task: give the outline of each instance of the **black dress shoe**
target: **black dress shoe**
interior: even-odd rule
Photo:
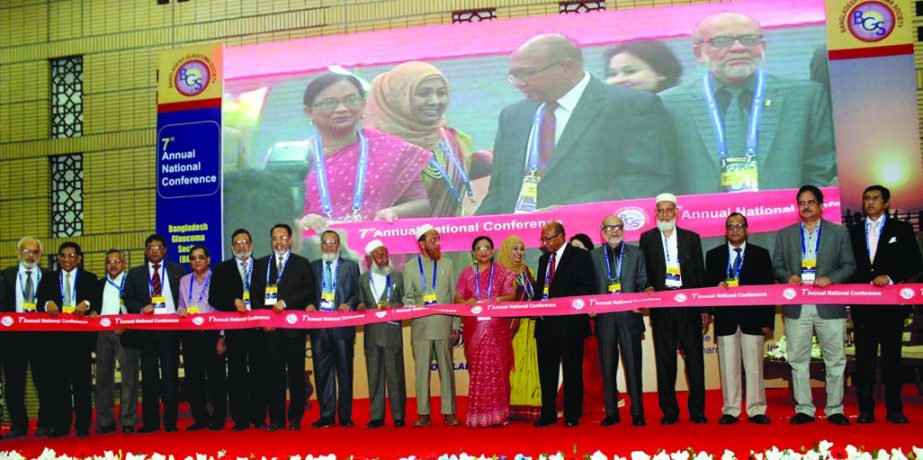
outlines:
[[[794,416],[790,418],[790,424],[797,425],[815,422],[815,417],[809,415],[804,413],[798,412]]]
[[[253,425],[255,429],[262,430],[268,429],[268,426],[264,423],[254,423]]]
[[[324,428],[331,427],[335,425],[335,421],[332,419],[322,418],[312,423],[312,427],[317,428]]]
[[[643,415],[632,415],[632,422],[633,426],[639,427],[642,426],[646,426],[646,421]]]
[[[69,428],[67,431],[61,430],[53,430],[46,436],[50,439],[60,438],[65,437],[69,435]]]
[[[678,421],[678,417],[674,415],[668,415],[661,418],[660,423],[663,425],[670,425],[674,424]]]
[[[827,417],[827,422],[833,424],[841,426],[846,426],[851,424],[848,419],[845,415],[841,414],[834,414]]]
[[[122,430],[123,434],[132,434],[136,432],[136,430],[134,426],[127,425],[122,427]]]
[[[772,423],[771,422],[771,421],[766,415],[762,414],[759,414],[748,418],[749,423],[759,424],[763,425]]]
[[[340,420],[339,424],[343,427],[352,427],[354,426],[354,422],[352,420],[346,419],[348,420]]]
[[[196,431],[208,428],[208,424],[203,422],[196,422],[191,425],[188,426],[184,429],[187,431]]]
[[[43,437],[48,436],[51,432],[52,431],[50,428],[42,427],[37,427],[35,431],[35,437]]]
[[[565,421],[565,427],[577,427],[579,424],[579,420],[577,419],[570,419]]]
[[[553,418],[544,419],[546,418],[540,418],[534,422],[534,426],[537,427],[543,427],[551,425],[556,424],[557,420],[556,418],[552,419]]]
[[[234,424],[232,428],[232,431],[237,432],[243,431],[248,429],[249,428],[249,424]]]
[[[870,412],[861,412],[857,418],[856,423],[861,424],[869,424],[874,422],[874,413]]]
[[[404,427],[406,426],[406,422],[402,419],[398,419],[394,421],[394,427],[397,428]]]
[[[607,416],[601,421],[601,425],[604,426],[609,426],[620,423],[620,418],[617,416]]]
[[[738,418],[732,415],[728,414],[725,414],[720,417],[718,424],[723,425],[727,425],[734,424],[738,422]]]
[[[888,422],[896,424],[909,424],[909,419],[901,412],[896,412],[888,414],[886,418]]]
[[[300,423],[296,422],[291,422],[290,424],[289,422],[288,430],[293,431],[299,431],[301,430],[301,426]]]
[[[221,423],[213,423],[208,425],[210,426],[208,427],[209,431],[220,431],[224,429],[225,428],[225,424]]]
[[[89,437],[89,432],[87,431],[77,431],[76,434],[76,436],[81,438],[85,437]]]
[[[266,427],[266,429],[267,431],[274,432],[279,430],[284,427],[281,426],[283,425],[277,424],[271,424]]]
[[[158,427],[157,427],[145,425],[136,431],[139,433],[151,433],[159,431],[161,429]]]
[[[27,431],[25,430],[12,430],[4,437],[7,439],[13,439],[23,437],[27,435]]]
[[[175,425],[165,425],[164,430],[166,432],[177,432],[178,430],[177,426]]]
[[[384,421],[380,419],[375,419],[377,420],[372,420],[367,424],[367,428],[371,429],[378,428],[384,425]],[[397,422],[395,422],[395,425],[397,425]]]
[[[97,434],[107,434],[116,431],[116,427],[113,423],[113,425],[108,425],[99,427],[96,431]]]
[[[694,415],[691,415],[690,419],[692,423],[699,424],[707,424],[708,422],[707,418],[704,415],[698,414]],[[735,420],[736,422],[736,417]]]

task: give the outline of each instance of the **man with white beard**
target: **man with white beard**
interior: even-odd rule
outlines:
[[[406,389],[404,369],[402,326],[400,321],[389,321],[365,325],[364,333],[364,346],[370,398],[370,421],[367,425],[368,429],[384,426],[386,385],[391,404],[391,411],[395,427],[405,427],[406,399]],[[390,260],[388,250],[380,240],[373,240],[365,248],[365,260],[368,271],[359,276],[359,304],[357,309],[363,311],[369,308],[383,310],[403,306],[403,278],[401,273],[393,270]]]
[[[316,329],[309,330],[317,396],[320,408],[320,418],[311,425],[317,428],[326,428],[334,425],[338,416],[341,427],[352,427],[353,371],[354,345],[356,331],[354,326]],[[359,268],[356,262],[342,258],[339,234],[332,230],[326,230],[320,235],[321,245],[321,259],[313,261],[311,265],[315,279],[320,285],[311,303],[307,307],[307,311],[335,312],[346,312],[356,310],[358,302],[358,291],[357,287]]]
[[[248,429],[251,423],[260,428],[265,427],[265,400],[262,396],[263,392],[258,382],[261,374],[260,365],[265,361],[259,357],[262,346],[261,333],[256,329],[234,329],[225,331],[225,339],[228,355],[228,386],[229,406],[234,432]],[[233,257],[214,266],[209,292],[210,304],[220,311],[235,312],[245,315],[250,309],[254,264],[252,256],[252,238],[248,230],[241,228],[234,231],[231,238]]]
[[[682,349],[689,388],[688,408],[691,422],[698,424],[708,423],[704,414],[705,406],[704,357],[703,352],[703,331],[707,328],[710,318],[709,309],[673,307],[652,309],[650,314],[657,370],[658,399],[663,415],[660,424],[669,425],[678,422],[679,410],[675,390],[677,367],[677,344]],[[705,267],[700,237],[695,233],[676,226],[677,199],[674,194],[662,193],[655,198],[657,228],[646,231],[641,235],[639,243],[645,257],[647,273],[647,292],[704,287]]]

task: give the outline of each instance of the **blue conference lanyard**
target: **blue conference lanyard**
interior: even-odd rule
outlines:
[[[740,266],[735,269],[733,267],[733,261],[729,257],[727,269],[727,273],[729,278],[733,275],[733,279],[740,280],[740,274],[742,267],[744,263],[745,251],[742,250],[740,253],[740,259],[741,261]]]
[[[338,277],[339,268],[340,267],[338,262],[332,277],[330,290],[328,291],[327,281],[323,275],[322,278],[322,292],[329,292],[336,293],[336,285]],[[325,261],[325,264],[330,263]],[[370,278],[371,280],[371,275]]]
[[[207,291],[212,275],[211,270],[203,285],[201,289],[196,303],[192,304],[193,290],[196,279],[194,272],[191,277],[188,297],[188,304],[194,305],[201,306],[204,296]]]
[[[249,292],[251,284],[251,279],[253,268],[254,263],[252,257],[248,259],[247,265],[247,269],[246,278],[244,284],[244,291]],[[267,282],[268,280],[268,272],[267,274]]]
[[[486,299],[491,299],[492,284],[494,276],[494,265],[495,264],[491,263],[488,281],[487,288],[487,295]],[[475,298],[479,300],[481,299],[480,293],[479,282],[479,268],[477,264],[475,264]]]
[[[122,274],[122,278],[119,285],[116,285],[107,275],[106,279],[107,283],[118,290],[119,292],[119,296],[122,297],[124,296],[124,291],[125,281],[127,277],[126,275]]]
[[[759,123],[764,95],[764,77],[762,68],[756,71],[756,85],[751,105],[746,137],[746,158],[754,158],[758,151],[758,139]],[[703,77],[704,91],[706,100],[709,111],[719,155],[722,160],[728,158],[728,149],[726,141],[724,126],[717,102],[714,95],[714,90],[710,73],[708,73]]]
[[[161,294],[162,292],[165,275],[165,263],[161,262],[161,268],[160,266],[161,274],[160,278],[161,280]],[[149,282],[150,295],[153,297],[155,293],[153,282],[153,276],[151,275],[148,280]]]
[[[534,297],[534,289],[529,278],[528,273],[526,268],[521,273],[517,275],[517,279],[523,287],[526,294],[530,300]]]
[[[616,269],[616,279],[620,280],[622,271],[622,264],[624,252],[624,242],[620,244],[620,249],[618,257],[618,261]],[[609,253],[610,249],[608,244],[604,244],[604,257],[606,261],[608,279],[613,279],[612,275],[611,266],[609,258]]]
[[[276,281],[275,285],[278,286],[280,283],[282,275],[289,259],[292,253],[289,251],[284,259],[280,268],[278,272]],[[266,280],[267,286],[269,283],[269,275],[271,268],[270,264],[274,264],[274,255],[269,257],[269,262],[267,265]]]
[[[352,203],[353,216],[357,216],[362,207],[364,199],[365,178],[367,173],[369,152],[367,139],[361,131],[356,132],[359,144],[359,158],[357,167],[356,178]],[[327,182],[322,143],[319,135],[312,137],[314,149],[314,164],[322,208],[328,218],[333,218],[333,207],[329,189]]]
[[[77,288],[78,271],[74,269],[74,279],[71,287],[72,293],[71,300],[76,306]],[[59,279],[60,288],[62,305],[63,306],[65,300],[64,277],[64,273],[63,270],[60,274]]]
[[[422,259],[422,256],[418,255],[418,265],[421,281],[423,291],[426,292],[427,290],[427,284],[425,278]],[[433,259],[433,265],[432,288],[434,292],[436,288],[437,274],[438,273],[437,266],[437,261]]]
[[[872,250],[869,240],[870,223],[867,219],[866,221],[865,226],[865,231],[867,250],[868,254],[871,260]],[[883,214],[881,219],[882,219],[880,224],[877,230],[879,241],[887,218],[887,214]]]
[[[24,282],[22,278],[22,274],[21,271],[18,275],[18,279],[20,287],[24,301],[26,300],[27,296],[26,287]],[[37,266],[33,268],[36,278],[32,286],[37,286],[41,279],[41,271]],[[62,290],[63,293],[63,287]]]
[[[668,238],[661,233],[664,247],[665,259],[666,265],[669,266],[670,262],[670,253],[669,249]],[[677,241],[677,246],[678,246],[678,242]],[[678,247],[677,248],[678,251]]]
[[[801,244],[803,259],[807,257],[807,252],[805,227],[803,223],[801,225]],[[821,236],[822,225],[818,222],[817,232],[814,251],[815,259],[819,251]]]
[[[385,299],[390,302],[392,287],[391,279],[390,275],[386,275]],[[373,294],[374,294],[376,290],[373,273],[369,273],[369,279]]]
[[[535,111],[533,118],[533,129],[532,129],[528,140],[527,151],[527,168],[529,175],[533,175],[538,171],[539,161],[539,156],[541,133],[541,127],[543,119],[545,103],[541,103]]]
[[[471,185],[471,181],[465,171],[464,167],[456,156],[450,144],[444,136],[439,145],[440,148],[447,158],[449,158],[458,174],[464,183],[465,192],[469,197],[473,197],[474,193]],[[446,168],[439,164],[435,157],[430,160],[430,164],[442,175],[443,179],[447,185],[449,191],[458,204],[462,203],[463,198],[453,183]]]

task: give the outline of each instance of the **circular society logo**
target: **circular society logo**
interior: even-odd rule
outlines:
[[[0,320],[0,324],[1,324],[5,327],[9,327],[13,325],[14,321],[12,317],[8,316],[3,316]]]
[[[572,303],[572,307],[576,310],[580,310],[584,308],[585,307],[585,303],[583,299],[574,299]]]
[[[914,296],[914,290],[910,288],[902,288],[899,293],[900,297],[901,297],[906,300],[911,300]]]
[[[192,319],[193,324],[197,326],[201,326],[203,325],[205,321],[203,317],[199,316],[197,316]]]
[[[178,92],[186,96],[195,96],[203,92],[209,84],[211,77],[209,67],[204,61],[197,59],[192,59],[185,62],[179,66],[174,77],[174,85]]]
[[[869,1],[860,3],[850,10],[846,19],[848,31],[857,39],[868,43],[881,41],[888,37],[894,29],[896,24],[894,11],[886,4],[876,1]]]
[[[644,226],[647,220],[647,216],[644,210],[634,206],[620,209],[614,213],[623,221],[624,226],[624,230],[631,231],[638,230]]]
[[[288,324],[292,324],[293,325],[297,323],[298,319],[297,315],[293,313],[291,313],[287,315],[285,319]]]
[[[111,321],[109,318],[105,318],[100,319],[100,325],[107,328],[111,326]]]
[[[787,288],[783,290],[783,297],[788,300],[793,300],[796,296],[797,294],[794,288]]]

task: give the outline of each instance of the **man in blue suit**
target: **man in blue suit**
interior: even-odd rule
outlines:
[[[309,331],[311,343],[318,400],[320,407],[320,417],[312,426],[322,428],[333,426],[335,422],[335,411],[341,426],[353,427],[352,414],[353,363],[355,335],[355,326],[315,329]],[[311,262],[313,273],[320,286],[313,303],[307,307],[308,311],[332,312],[337,311],[355,311],[358,304],[358,286],[359,268],[356,262],[342,258],[340,254],[340,238],[337,232],[330,230],[321,233],[321,259]]]

